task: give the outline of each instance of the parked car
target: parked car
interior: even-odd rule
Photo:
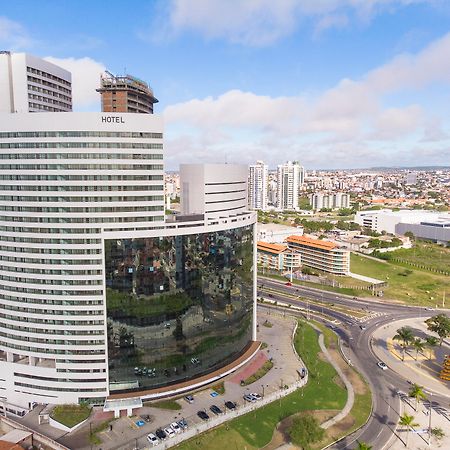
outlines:
[[[150,444],[153,446],[157,445],[159,443],[159,439],[158,438],[155,434],[151,433],[150,432],[147,436],[147,438]]]
[[[385,363],[380,361],[380,362],[377,363],[377,366],[383,370],[387,370],[388,367],[387,366]]]
[[[194,402],[194,397],[191,395],[186,395],[184,398],[187,402],[191,404],[192,403]]]
[[[258,400],[262,400],[262,396],[256,393],[252,393],[249,395],[254,396],[252,397],[256,399],[254,400],[260,401]]]
[[[231,401],[226,401],[225,403],[225,407],[231,410],[237,409],[236,408],[236,403],[235,403]]]
[[[173,429],[169,426],[165,428],[164,431],[167,435],[170,438],[175,436],[175,433]]]
[[[175,433],[180,433],[182,430],[178,423],[176,422],[174,422],[170,424],[170,426]]]
[[[198,418],[199,416],[202,420],[206,420],[205,421],[209,419],[209,415],[204,411],[202,410],[197,412]]]
[[[245,400],[252,403],[257,401],[256,400],[253,396],[252,396],[248,394],[247,394],[243,396],[244,400]]]
[[[218,406],[214,405],[213,404],[210,408],[210,409],[214,414],[218,415],[222,413],[222,411]]]
[[[184,430],[188,428],[188,424],[186,420],[186,419],[182,418],[184,419],[179,420],[178,423],[178,424],[182,430]]]
[[[162,440],[166,439],[167,436],[163,429],[157,429],[155,433],[158,438]]]
[[[362,330],[366,330],[366,326],[364,325],[360,325],[360,329]]]

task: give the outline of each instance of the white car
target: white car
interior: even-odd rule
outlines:
[[[385,363],[380,361],[380,362],[377,363],[377,366],[383,370],[387,370],[388,367],[387,366]]]
[[[147,438],[151,445],[154,446],[158,444],[159,443],[159,439],[153,433],[149,433],[147,436]]]
[[[262,400],[262,396],[256,393],[251,393],[250,395],[254,397],[256,401]]]
[[[169,426],[165,428],[164,427],[164,432],[166,433],[169,438],[170,438],[175,436],[175,433],[173,429]]]
[[[180,433],[182,431],[180,427],[177,422],[174,422],[170,424],[170,426],[175,433]]]

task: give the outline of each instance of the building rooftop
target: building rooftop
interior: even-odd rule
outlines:
[[[337,248],[337,244],[333,243],[333,242],[310,238],[305,236],[299,236],[294,235],[287,237],[286,241],[294,243],[302,244],[320,249],[327,250],[331,250]]]
[[[266,251],[272,253],[279,254],[286,250],[287,250],[288,246],[281,244],[273,244],[261,241],[257,241],[257,249],[262,251]]]

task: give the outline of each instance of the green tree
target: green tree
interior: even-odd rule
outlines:
[[[415,410],[417,411],[418,404],[419,400],[427,398],[423,390],[423,387],[417,384],[413,384],[411,387],[408,396],[415,399]]]
[[[302,415],[302,416],[294,418],[292,425],[288,431],[291,441],[295,444],[302,447],[304,450],[308,450],[312,447],[309,445],[320,441],[324,438],[325,431],[320,425],[317,419],[310,415]]]
[[[405,427],[407,431],[405,446],[406,447],[408,447],[409,433],[412,427],[414,427],[418,426],[418,424],[414,422],[415,418],[415,417],[406,413],[404,413],[400,418],[399,422],[401,426]]]
[[[355,450],[371,450],[372,448],[372,446],[369,446],[367,443],[363,442],[357,441],[357,448],[356,446]]]
[[[444,339],[448,338],[450,335],[450,317],[444,314],[439,314],[426,320],[425,323],[427,324],[428,330],[436,333],[439,337],[439,345],[441,346]]]
[[[414,338],[412,342],[411,341],[411,345],[416,351],[416,356],[415,358],[417,362],[419,352],[423,352],[425,345],[425,341],[423,341],[419,338]]]
[[[404,361],[404,358],[406,349],[414,338],[413,333],[411,328],[407,327],[403,327],[399,329],[398,328],[396,336],[395,334],[393,338],[393,339],[399,341],[402,348],[402,361]]]
[[[426,344],[426,345],[429,349],[429,360],[431,360],[432,350],[432,348],[436,346],[439,342],[439,339],[434,336],[427,336],[425,340]]]

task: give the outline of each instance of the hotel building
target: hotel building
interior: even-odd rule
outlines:
[[[141,400],[180,392],[216,379],[245,363],[256,350],[256,265],[255,214],[232,205],[240,205],[236,192],[222,193],[209,191],[205,205],[225,205],[221,211],[203,210],[194,215],[192,208],[186,207],[184,216],[166,222],[164,214],[163,167],[163,125],[160,117],[144,114],[98,113],[62,113],[44,114],[0,114],[0,398],[9,410],[21,414],[37,403],[109,402],[108,407],[115,410],[114,399],[130,398],[130,405],[138,405]],[[242,190],[246,194],[246,171],[234,166],[235,173],[244,173],[244,178],[231,179],[225,168],[223,178],[200,180],[204,187],[227,186],[229,191]]]

